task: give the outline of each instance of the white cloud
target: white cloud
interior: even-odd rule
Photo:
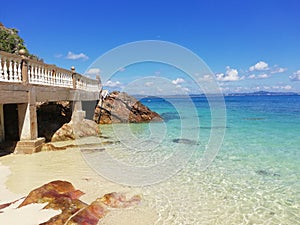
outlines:
[[[267,74],[265,72],[264,74],[260,74],[256,77],[259,79],[265,79],[271,77]]]
[[[287,90],[291,90],[292,88],[292,86],[288,85],[286,85],[282,87],[283,89]]]
[[[249,71],[253,71],[258,70],[258,71],[265,70],[269,70],[269,67],[267,63],[262,61],[260,61],[254,65],[250,67],[249,66]]]
[[[181,78],[177,78],[176,80],[172,80],[172,83],[176,85],[180,84],[181,83],[185,82],[185,80]]]
[[[120,87],[121,86],[121,82],[117,81],[112,81],[111,80],[107,81],[104,85],[104,86],[111,87]]]
[[[247,77],[249,79],[265,79],[270,77],[270,75],[266,73],[262,73],[264,74],[260,74],[258,75],[252,74]]]
[[[63,56],[63,54],[57,54],[56,53],[55,58],[62,58]]]
[[[283,68],[275,66],[272,70],[271,73],[273,74],[286,72],[285,71],[288,69],[284,68]]]
[[[295,72],[294,72],[292,76],[289,76],[290,80],[293,81],[300,81],[300,70],[299,70]]]
[[[190,93],[192,91],[188,88],[184,87],[183,89],[182,87],[182,91],[187,94],[188,93]]]
[[[100,75],[101,70],[98,68],[90,68],[86,73],[86,74],[91,75]]]
[[[285,90],[291,90],[292,88],[293,87],[289,85],[286,85],[282,86],[272,86],[272,88],[278,90],[278,89]]]
[[[66,57],[67,59],[76,60],[80,59],[87,60],[89,57],[83,53],[76,54],[70,51],[69,51]]]
[[[226,71],[224,75],[224,73],[220,73],[216,74],[216,76],[217,80],[222,81],[235,81],[243,79],[244,78],[240,78],[237,70],[229,67],[228,65],[226,68]]]
[[[147,82],[146,81],[145,86],[149,87],[153,86],[154,83],[152,82]]]
[[[256,75],[255,74],[251,74],[251,75],[247,77],[250,79],[255,79],[256,77]]]

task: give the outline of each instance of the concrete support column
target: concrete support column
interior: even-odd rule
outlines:
[[[5,132],[4,121],[4,117],[3,104],[0,104],[0,142],[3,142],[5,139]]]
[[[18,104],[18,112],[19,128],[19,132],[20,140],[17,144],[14,153],[18,154],[19,153],[24,154],[37,152],[41,150],[42,146],[42,145],[45,141],[45,138],[38,138],[38,127],[37,122],[36,103],[36,99],[35,88],[33,87],[29,90],[28,95],[28,103],[26,103]]]
[[[37,138],[38,137],[37,124],[36,102],[35,95],[35,88],[31,88],[28,93],[28,103],[20,104],[18,104],[18,108],[19,128],[19,132],[20,140],[33,140]]]
[[[19,128],[19,132],[20,140],[33,140],[37,138],[37,122],[36,107],[37,106],[25,103],[23,104],[18,104],[18,108]]]
[[[82,121],[85,117],[86,116],[85,111],[82,110],[82,102],[80,101],[74,101],[73,104],[73,110],[72,117],[71,119],[73,123],[76,123]]]

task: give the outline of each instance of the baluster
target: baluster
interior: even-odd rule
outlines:
[[[41,67],[41,83],[43,84],[47,84],[47,82],[45,78],[45,68],[43,67]]]
[[[61,76],[62,76],[61,72],[57,72],[57,77],[56,81],[55,86],[60,86],[61,84]]]
[[[69,88],[69,79],[70,75],[68,74],[66,74],[66,76],[65,83],[66,81],[65,86]]]
[[[34,73],[34,66],[32,63],[30,69],[31,70],[30,74],[31,72],[31,83],[34,83],[35,82]]]
[[[54,70],[52,70],[51,67],[48,71],[48,78],[50,85],[53,85],[54,81],[53,81],[55,74],[54,75]]]
[[[58,78],[58,72],[54,70],[53,71],[52,75],[52,79],[53,83],[52,81],[53,86],[56,86]]]
[[[35,66],[35,82],[36,84],[39,83],[39,79],[38,68],[40,66],[36,65]]]
[[[2,62],[2,57],[0,57],[0,81],[3,81],[4,79],[3,73]]]
[[[72,88],[73,86],[73,81],[72,76],[71,74],[68,78],[68,86]]]
[[[27,69],[29,83],[32,83],[32,72],[31,68],[32,70],[32,65],[30,64],[28,64],[28,69],[27,67],[28,71]]]
[[[64,75],[61,71],[60,76],[59,85],[62,86],[63,86],[63,77]]]
[[[58,71],[56,71],[56,74],[54,86],[59,86],[59,82],[60,72]]]
[[[64,75],[64,87],[68,87],[68,75],[66,72]]]
[[[42,76],[41,71],[41,67],[39,64],[38,69],[38,83],[41,84],[42,84]]]
[[[48,82],[46,74],[46,70],[48,70],[44,67],[42,67],[42,80],[43,84],[46,84],[47,86]]]
[[[9,80],[12,81],[13,81],[14,74],[13,73],[13,64],[12,60],[7,61],[9,62],[9,69],[8,67],[9,71]]]
[[[37,68],[37,73],[38,77],[37,75],[38,78],[37,83],[41,84],[42,83],[41,70],[41,66],[38,65]]]
[[[55,70],[52,69],[50,70],[48,76],[49,74],[49,79],[52,86],[55,84],[56,74]]]
[[[28,63],[27,71],[28,77],[28,81],[30,84],[32,80],[31,77],[31,64]]]
[[[17,67],[18,63],[17,60],[14,60],[13,65],[13,80],[14,82],[18,82],[18,74]]]
[[[45,82],[44,71],[44,67],[41,66],[40,69],[41,83],[42,84],[47,84],[45,83],[46,81]]]
[[[60,80],[59,85],[63,87],[64,75],[64,73],[60,73]]]
[[[22,65],[21,61],[19,63],[18,61],[17,72],[18,81],[21,82],[22,80],[22,70],[21,65],[22,67],[21,63]]]
[[[69,87],[69,74],[66,74],[65,81],[65,87]]]
[[[52,69],[50,67],[47,72],[47,76],[48,82],[51,86],[53,83]]]
[[[48,68],[44,68],[43,71],[44,76],[43,74],[44,77],[44,83],[49,85],[48,74]]]
[[[35,82],[36,84],[39,83],[40,80],[39,75],[39,71],[38,73],[39,66],[37,65],[35,65]]]
[[[4,63],[3,67],[4,73],[4,80],[7,81],[8,81],[8,77],[7,64],[7,60],[8,59],[4,58]]]
[[[32,83],[36,83],[36,78],[35,69],[35,65],[33,64],[32,63],[31,68],[32,82]]]
[[[68,87],[68,75],[69,74],[65,73],[64,84],[65,87]]]

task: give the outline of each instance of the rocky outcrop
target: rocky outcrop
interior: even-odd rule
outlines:
[[[114,91],[107,96],[103,101],[100,100],[98,105],[95,111],[94,117],[94,121],[101,124],[122,123],[135,123],[155,121],[156,122],[163,121],[159,114],[150,110],[150,109],[133,97],[129,96],[127,93]]]
[[[77,121],[75,122],[71,120],[70,122],[65,124],[59,129],[55,132],[51,139],[52,142],[58,141],[62,141],[73,140],[83,137],[93,136],[97,136],[101,133],[98,126],[95,122],[91,120],[83,119],[84,120]]]

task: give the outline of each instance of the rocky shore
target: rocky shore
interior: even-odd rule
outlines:
[[[94,121],[100,124],[123,123],[131,123],[152,122],[159,122],[163,120],[160,115],[154,112],[144,105],[134,97],[128,95],[127,93],[123,92],[114,91],[108,95],[105,99],[99,101],[99,103],[96,108],[94,116]]]

